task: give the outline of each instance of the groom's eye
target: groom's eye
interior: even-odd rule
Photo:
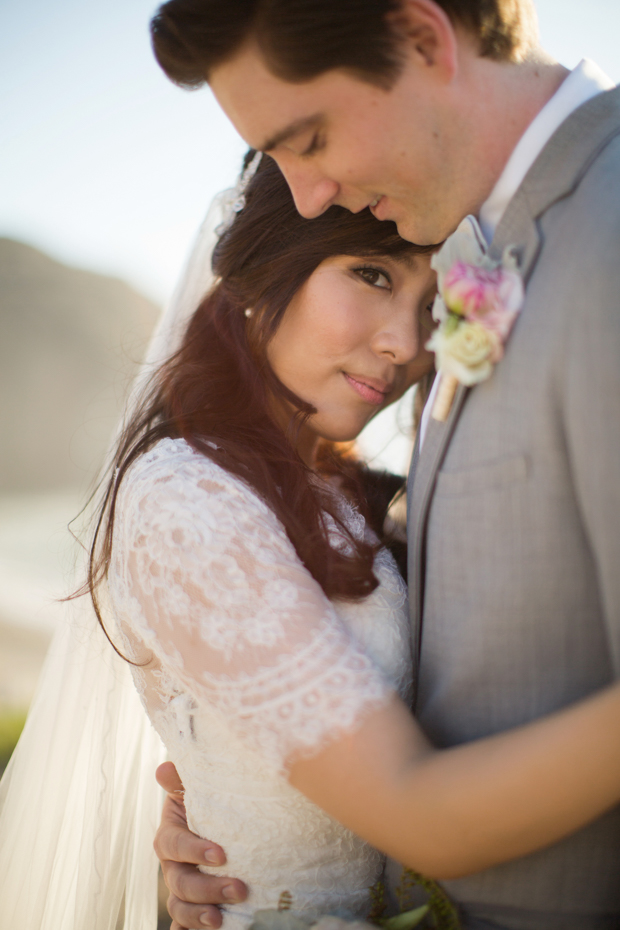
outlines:
[[[322,148],[324,143],[323,140],[317,131],[313,136],[309,144],[305,150],[300,153],[300,157],[308,157],[314,154]]]
[[[376,268],[372,267],[362,267],[354,269],[355,273],[370,285],[382,288],[391,289],[391,281],[387,273]]]

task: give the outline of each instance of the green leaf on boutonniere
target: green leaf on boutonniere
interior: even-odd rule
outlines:
[[[429,911],[429,905],[423,905],[419,907],[402,913],[390,918],[381,919],[377,922],[385,930],[410,930],[420,924]]]
[[[462,320],[462,318],[455,314],[449,313],[443,325],[443,330],[446,335],[450,335],[455,332]]]

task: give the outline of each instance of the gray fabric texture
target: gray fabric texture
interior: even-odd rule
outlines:
[[[439,746],[452,746],[514,727],[574,702],[611,682],[620,675],[620,88],[589,100],[562,124],[530,170],[499,226],[490,251],[498,258],[507,244],[518,247],[527,297],[502,359],[489,380],[469,390],[460,388],[446,423],[431,422],[409,484],[409,582],[417,683],[416,715],[431,739]],[[516,861],[444,885],[467,913],[479,914],[469,926],[517,930],[620,926],[620,811],[619,807],[555,846]]]
[[[611,914],[585,915],[581,913],[574,914],[541,912],[524,909],[477,906],[473,905],[468,907],[461,915],[462,930],[617,930],[620,926],[620,916]],[[485,916],[490,913],[490,917]]]

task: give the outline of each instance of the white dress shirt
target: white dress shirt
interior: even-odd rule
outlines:
[[[530,168],[553,134],[572,112],[597,94],[615,87],[613,82],[594,62],[584,58],[577,67],[568,75],[555,93],[530,124],[516,146],[508,160],[500,177],[488,198],[481,207],[478,219],[486,240],[490,243],[510,201],[517,191]],[[431,411],[440,381],[436,378],[423,412],[420,424],[420,449],[423,444]]]

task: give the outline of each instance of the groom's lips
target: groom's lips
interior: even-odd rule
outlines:
[[[377,406],[382,405],[393,386],[382,380],[363,376],[352,375],[346,372],[343,372],[344,377],[352,388],[368,403]]]

